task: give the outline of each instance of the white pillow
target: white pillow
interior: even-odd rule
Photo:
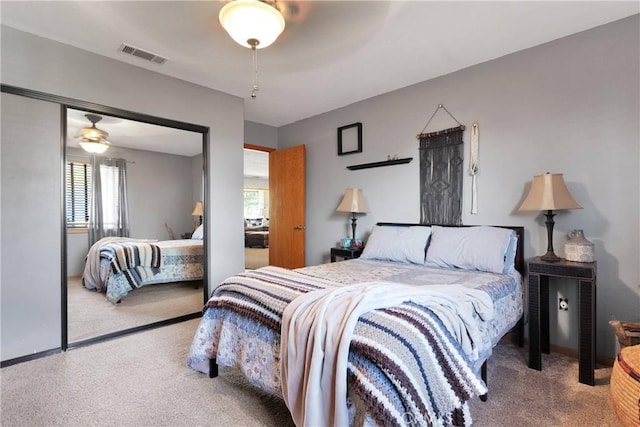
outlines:
[[[426,255],[426,265],[440,267],[484,271],[496,273],[503,273],[505,269],[505,255],[512,238],[513,230],[494,227],[481,226],[473,227],[446,227],[432,226],[431,240]]]
[[[203,240],[203,224],[199,225],[193,233],[192,235],[192,239]]]
[[[425,249],[431,230],[429,227],[421,226],[413,226],[409,227],[399,226],[378,226],[374,226],[365,246],[362,254],[360,258],[420,264],[424,264],[425,256]]]

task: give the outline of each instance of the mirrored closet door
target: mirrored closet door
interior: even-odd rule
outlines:
[[[205,170],[203,156],[207,138],[205,133],[74,108],[66,108],[66,115],[65,197],[67,282],[67,341],[70,345],[90,341],[188,315],[197,316],[200,312],[207,293],[203,284],[206,241],[201,224],[204,216]]]

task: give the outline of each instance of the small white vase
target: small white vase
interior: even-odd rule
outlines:
[[[568,239],[564,247],[566,261],[583,262],[594,262],[594,244],[585,238],[583,234],[583,230],[574,230],[568,233]]]

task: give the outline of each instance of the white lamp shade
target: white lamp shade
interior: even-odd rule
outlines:
[[[358,188],[347,188],[344,196],[336,211],[340,212],[361,213],[366,213],[367,209],[366,203],[365,203],[362,190]]]
[[[203,216],[203,204],[201,201],[197,201],[199,202],[196,202],[193,210],[192,213],[193,216]]]
[[[573,197],[567,188],[562,174],[554,174],[546,173],[546,174],[534,176],[529,192],[519,208],[518,211],[534,211],[555,210],[578,209],[582,208]]]
[[[235,42],[245,47],[252,48],[247,40],[254,39],[260,41],[256,48],[261,49],[271,45],[283,31],[285,27],[285,22],[281,13],[275,8],[259,0],[235,0],[226,4],[220,11],[219,16],[219,20],[221,24]]]
[[[105,152],[109,147],[109,143],[105,140],[100,141],[81,141],[79,144],[86,152],[94,154],[101,154]]]

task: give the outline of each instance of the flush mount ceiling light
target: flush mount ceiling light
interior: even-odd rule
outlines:
[[[253,49],[261,49],[267,47],[273,43],[283,31],[285,27],[285,21],[279,10],[270,4],[275,5],[275,2],[268,3],[263,1],[255,0],[235,0],[228,3],[220,10],[219,17],[220,23],[234,41],[245,47]]]
[[[275,1],[245,0],[233,0],[225,5],[220,11],[219,16],[220,23],[234,41],[243,46],[253,50],[253,67],[254,79],[252,87],[251,97],[255,100],[257,91],[259,90],[258,79],[257,49],[261,49],[270,46],[285,29],[285,19],[277,8]]]
[[[106,138],[110,135],[106,132],[96,127],[96,123],[103,119],[102,117],[94,114],[86,114],[85,117],[92,123],[91,127],[82,128],[80,135],[77,136],[80,146],[86,151],[93,154],[100,154],[105,152],[109,148],[110,144]]]

